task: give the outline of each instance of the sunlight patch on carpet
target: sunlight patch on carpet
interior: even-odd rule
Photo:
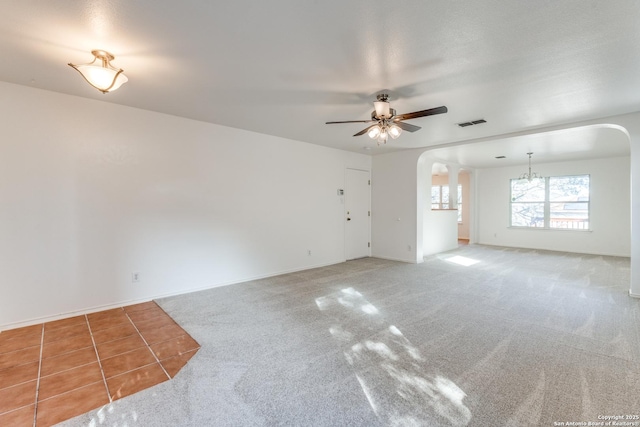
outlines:
[[[396,326],[388,324],[382,317],[378,309],[364,298],[361,293],[351,288],[347,288],[315,300],[318,308],[337,322],[329,328],[331,334],[341,345],[346,360],[353,369],[365,395],[377,417],[386,425],[397,426],[441,425],[466,426],[471,418],[471,412],[462,401],[466,395],[454,382],[430,368],[418,349],[408,340]]]
[[[478,263],[481,261],[457,255],[447,258],[443,260],[450,262],[467,267]]]

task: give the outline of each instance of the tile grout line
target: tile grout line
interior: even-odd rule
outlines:
[[[135,368],[116,374],[110,377],[110,379],[118,377],[135,371],[152,366],[154,366],[157,362],[154,361],[145,365],[139,366]]]
[[[85,314],[84,316],[90,335],[97,360],[101,373],[101,374],[109,402],[110,403],[112,403],[112,399],[109,390],[108,386],[101,362],[93,335],[89,321],[87,315]]]
[[[38,397],[40,381],[42,361],[44,341],[45,323],[42,324],[41,333],[40,354],[39,358],[38,369],[34,406],[33,423],[33,427],[36,427],[37,417]]]
[[[44,402],[54,399],[58,398],[58,397],[66,395],[91,386],[95,384],[99,384],[99,380],[95,382],[91,383],[69,390],[65,391],[61,393],[48,397],[47,398],[42,400]],[[65,421],[71,418],[66,418],[64,421]]]
[[[150,346],[145,342],[143,346],[135,348],[104,358],[105,360],[110,359],[124,355],[129,354],[144,348],[150,348]],[[152,365],[154,363],[163,363],[156,357],[154,362],[131,369],[118,374],[113,376],[123,375],[122,374],[130,372],[140,368]],[[162,360],[166,360],[175,357],[177,357],[183,354],[198,350],[202,347],[198,343],[198,346],[192,349],[186,350],[182,353],[170,356]],[[166,340],[157,342],[152,344],[161,344],[170,341],[174,340],[174,337]],[[66,372],[76,368],[70,368],[65,370],[54,373]],[[85,366],[95,362],[91,362],[78,366]],[[185,333],[184,335],[189,335]],[[141,337],[143,341],[145,340]]]
[[[125,314],[139,335],[144,342],[148,349],[151,353],[156,361],[163,371],[167,377],[169,379],[173,379],[172,378],[165,369],[164,367],[156,355],[153,351],[150,346],[137,327],[134,322],[126,311],[125,309]]]
[[[140,336],[144,343],[144,345],[139,347],[133,348],[104,358],[105,360],[120,356],[126,354],[134,352],[142,348],[149,347],[150,349],[150,345],[145,342],[143,337]],[[166,339],[166,340],[154,342],[153,345],[160,344],[175,340],[177,338],[184,336],[188,336],[193,339],[189,334],[185,332],[185,333],[178,336]],[[198,343],[198,347],[193,349],[187,350],[184,352],[189,352],[196,349],[200,349],[201,347]],[[168,357],[169,358],[179,356],[179,354]],[[125,338],[136,336],[137,335],[131,335]],[[66,371],[59,371],[64,373]],[[106,343],[113,342],[110,341]],[[69,370],[74,368],[70,368]]]
[[[88,365],[90,365],[95,362],[91,361],[93,362],[89,362],[85,363],[65,369],[53,372],[53,373],[44,376],[49,377],[55,375],[57,375],[63,373],[68,372],[77,368],[84,367]],[[90,347],[85,347],[80,349],[79,350],[89,349],[88,348]],[[69,353],[64,353],[61,355],[65,355],[72,352],[67,352]]]

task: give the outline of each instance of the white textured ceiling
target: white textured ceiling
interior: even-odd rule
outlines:
[[[426,147],[640,110],[640,1],[633,0],[589,1],[585,0],[487,1],[313,1],[275,0],[267,2],[239,0],[230,2],[155,0],[24,0],[0,2],[0,80],[8,82],[85,97],[347,150],[374,154],[396,149]],[[407,121],[424,128],[413,134],[407,132],[379,149],[367,136],[351,137],[366,125],[358,124],[325,125],[324,121],[368,119],[376,93],[389,92],[391,105],[399,114],[445,105],[450,109],[446,114]],[[104,95],[89,86],[66,64],[90,62],[92,49],[106,49],[116,56],[114,64],[124,69],[130,81],[117,91]],[[455,123],[483,118],[489,123],[460,129]]]
[[[483,141],[479,143],[454,145],[441,148],[435,148],[429,153],[441,162],[434,170],[437,174],[448,174],[444,164],[449,163],[464,165],[468,168],[490,168],[511,166],[524,164],[528,162],[528,152],[532,153],[532,161],[536,163],[545,163],[569,161],[579,159],[591,159],[628,156],[630,152],[630,146],[628,136],[616,127],[608,126],[593,125],[570,129]]]

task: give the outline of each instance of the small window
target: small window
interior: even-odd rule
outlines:
[[[431,191],[431,210],[445,209],[449,209],[449,185],[433,185]],[[459,183],[458,187],[457,202],[458,218],[458,222],[462,222],[462,187]]]
[[[437,186],[433,185],[431,191],[431,209],[441,209],[441,198],[442,190],[441,186]]]

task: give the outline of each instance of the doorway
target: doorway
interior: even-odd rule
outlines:
[[[349,260],[366,257],[370,256],[370,172],[368,171],[353,169],[346,169],[345,190],[345,251],[346,259]]]

